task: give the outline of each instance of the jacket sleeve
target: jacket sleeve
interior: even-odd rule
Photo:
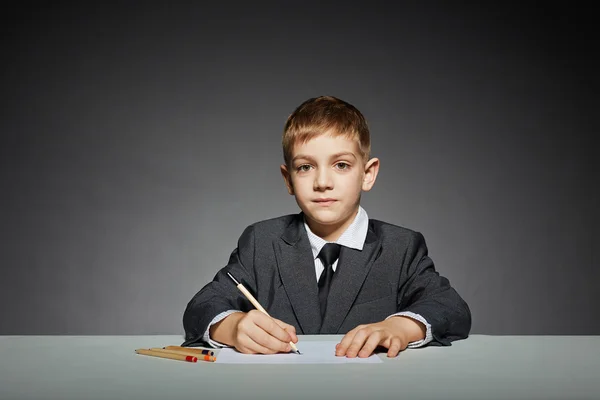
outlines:
[[[185,341],[181,346],[189,346],[205,344],[202,337],[213,318],[222,312],[230,310],[239,310],[247,313],[252,307],[251,303],[245,298],[227,274],[229,272],[252,293],[256,295],[256,283],[253,266],[254,254],[254,229],[250,225],[239,238],[237,247],[231,254],[227,265],[216,274],[212,281],[203,287],[188,303],[183,316],[183,324],[185,332]]]
[[[450,345],[450,341],[467,338],[471,327],[471,314],[467,304],[450,284],[449,280],[441,275],[435,270],[434,263],[428,255],[428,251],[423,235],[415,231],[408,246],[405,262],[406,268],[405,276],[400,280],[401,284],[398,294],[398,311],[408,311],[422,316],[431,326],[433,339],[430,345]]]

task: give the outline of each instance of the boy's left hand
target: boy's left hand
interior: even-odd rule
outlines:
[[[405,350],[409,343],[425,338],[425,326],[419,322],[410,318],[401,316],[395,316],[380,322],[358,326],[349,332],[343,337],[341,342],[336,345],[336,356],[345,356],[351,358],[357,357],[365,358],[371,355],[378,345],[388,349],[387,357],[396,357],[400,351]]]

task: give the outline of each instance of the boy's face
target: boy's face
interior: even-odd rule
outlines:
[[[373,186],[379,169],[379,160],[374,158],[365,163],[360,153],[357,141],[341,136],[335,136],[327,133],[323,133],[304,143],[297,143],[293,148],[290,167],[282,164],[281,169],[289,194],[294,195],[299,206],[304,213],[308,224],[313,232],[327,240],[335,241],[352,222],[357,213],[360,201],[361,191],[369,191]]]

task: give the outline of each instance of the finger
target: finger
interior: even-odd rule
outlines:
[[[358,353],[363,347],[365,342],[370,335],[370,328],[363,328],[358,331],[346,351],[346,357],[352,358],[356,357]]]
[[[390,358],[396,357],[402,348],[402,343],[400,339],[398,337],[394,336],[391,340],[389,348],[388,347],[387,357],[392,357]]]
[[[296,334],[295,329],[292,325],[290,328],[285,328],[286,331],[291,338],[291,342],[296,343],[298,342],[298,338]]]
[[[236,346],[236,348],[240,347],[244,347],[254,352],[258,352],[264,354],[270,354],[282,351],[286,351],[286,342],[282,342],[275,338],[268,332],[259,325],[262,321],[267,320],[264,323],[277,326],[270,317],[258,312],[250,312],[238,323],[236,340],[241,346]]]
[[[282,342],[289,343],[292,339],[289,333],[285,329],[280,326],[281,321],[276,320],[268,316],[261,313],[261,316],[256,318],[255,322],[257,326],[261,327],[265,331]]]
[[[359,358],[366,358],[370,356],[379,344],[385,341],[385,338],[382,339],[383,335],[381,331],[378,330],[371,333],[358,353]]]
[[[273,318],[273,319],[280,327],[286,331],[291,338],[292,343],[297,343],[298,339],[296,334],[296,330],[294,326],[286,323],[280,320]]]
[[[287,332],[282,328],[281,328],[277,322],[277,320],[257,310],[251,310],[247,315],[249,320],[253,322],[251,323],[260,327],[267,332],[272,336],[277,337],[280,341],[289,342],[291,338]],[[282,323],[284,322],[278,321]]]
[[[255,342],[262,346],[267,348],[273,352],[287,352],[291,351],[290,340],[289,335],[271,319],[267,321],[257,321],[257,324],[250,328],[249,334]],[[285,339],[281,341],[280,336]],[[274,335],[280,335],[278,337]]]
[[[354,339],[354,337],[358,331],[362,328],[362,326],[358,326],[358,327],[348,332],[336,346],[336,356],[345,356],[348,348]]]
[[[251,342],[246,345],[253,349],[259,348],[262,354],[273,354],[279,352],[288,352],[292,349],[288,342],[283,342],[274,337],[268,332],[264,330],[258,325],[251,325],[245,332]]]

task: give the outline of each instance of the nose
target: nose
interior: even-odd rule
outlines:
[[[317,170],[317,174],[315,176],[315,180],[312,188],[316,191],[321,191],[333,189],[333,180],[331,174],[329,170],[325,168],[326,169],[321,169]]]

